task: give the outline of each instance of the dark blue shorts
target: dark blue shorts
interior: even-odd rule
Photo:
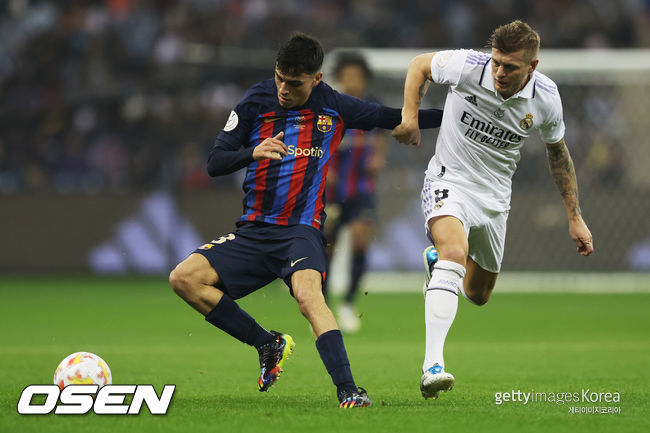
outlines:
[[[376,207],[374,194],[363,194],[337,203],[340,208],[340,217],[338,223],[340,225],[345,225],[354,220],[362,220],[372,223],[376,222]]]
[[[326,241],[321,231],[308,225],[283,226],[253,222],[244,224],[236,230],[206,244],[193,252],[204,256],[215,270],[223,284],[225,292],[233,299],[239,299],[280,278],[291,288],[291,275],[297,270],[312,269],[321,273],[324,280],[327,270]]]

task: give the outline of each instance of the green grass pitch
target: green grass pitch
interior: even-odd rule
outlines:
[[[299,313],[296,303],[278,283],[270,286],[239,302],[265,327],[292,334],[297,345],[278,383],[266,394],[256,391],[258,364],[256,352],[211,326],[173,294],[165,278],[30,277],[0,277],[0,432],[291,432],[395,432],[540,431],[601,432],[650,431],[648,412],[650,376],[649,294],[499,294],[498,287],[489,304],[479,308],[461,299],[456,321],[450,331],[445,352],[447,367],[456,377],[456,387],[436,401],[422,399],[418,391],[424,347],[423,296],[414,293],[362,294],[358,303],[364,325],[359,333],[344,337],[357,383],[368,390],[374,407],[349,411],[338,409],[333,386],[318,356],[308,324]],[[21,391],[28,384],[51,383],[55,367],[67,354],[82,350],[98,353],[111,365],[114,383],[152,383],[159,392],[164,384],[178,385],[167,416],[152,416],[145,408],[139,416],[102,416],[91,413],[83,416],[20,416],[15,408]],[[560,405],[550,402],[495,404],[495,393],[516,390],[550,393],[577,392],[587,388],[597,392],[620,392],[621,403],[575,403]],[[571,406],[619,406],[620,414],[571,414]]]

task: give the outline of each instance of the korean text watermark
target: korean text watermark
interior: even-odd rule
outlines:
[[[497,406],[517,404],[525,406],[532,404],[554,404],[560,406],[569,405],[569,413],[574,414],[609,414],[620,413],[621,391],[605,391],[593,390],[589,388],[584,388],[579,391],[561,392],[535,391],[535,390],[526,391],[511,389],[513,390],[494,392],[494,401]]]

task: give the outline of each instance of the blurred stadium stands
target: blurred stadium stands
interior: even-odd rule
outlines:
[[[540,1],[443,0],[438,1],[196,0],[67,0],[63,1],[9,0],[0,3],[0,234],[0,271],[103,269],[107,271],[164,272],[179,259],[169,234],[188,233],[206,241],[231,229],[240,209],[241,192],[239,175],[210,180],[204,169],[205,156],[232,108],[250,84],[271,76],[274,52],[292,30],[307,30],[321,39],[327,51],[340,47],[429,49],[433,47],[482,47],[494,26],[519,17],[540,31],[543,48],[608,49],[650,48],[650,2],[646,0],[564,0]],[[568,142],[577,167],[584,213],[594,232],[597,254],[587,260],[577,257],[569,240],[561,202],[546,168],[543,146],[535,140],[527,144],[516,178],[504,268],[512,270],[611,271],[650,270],[650,142],[647,137],[648,70],[630,78],[610,71],[588,79],[576,69],[550,76],[558,82],[563,97]],[[433,147],[406,151],[395,144],[380,182],[381,225],[372,262],[375,269],[417,269],[422,248],[425,243],[418,201],[423,172]],[[402,78],[379,66],[373,84],[376,95],[389,105],[400,106]],[[148,240],[128,247],[119,243],[133,218],[138,218]],[[166,217],[161,222],[143,218],[159,213],[147,210],[150,202],[159,203]],[[426,102],[431,106],[441,106],[445,92],[431,90]],[[108,255],[104,266],[95,267],[101,251]],[[426,133],[428,143],[434,143],[436,133]],[[150,248],[156,248],[158,260],[151,259]],[[138,254],[147,255],[151,260],[137,260]]]

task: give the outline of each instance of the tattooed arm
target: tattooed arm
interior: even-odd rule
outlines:
[[[395,128],[392,133],[393,137],[402,143],[418,146],[420,142],[420,133],[418,121],[418,111],[421,103],[430,83],[431,78],[431,61],[436,52],[419,55],[414,58],[409,65],[404,88],[404,104],[402,110],[402,123]]]
[[[558,188],[563,198],[564,204],[568,214],[570,235],[576,244],[578,252],[583,256],[587,256],[593,252],[593,241],[592,236],[586,224],[582,218],[579,204],[577,180],[573,163],[564,139],[554,143],[547,143],[547,154],[551,173]]]

